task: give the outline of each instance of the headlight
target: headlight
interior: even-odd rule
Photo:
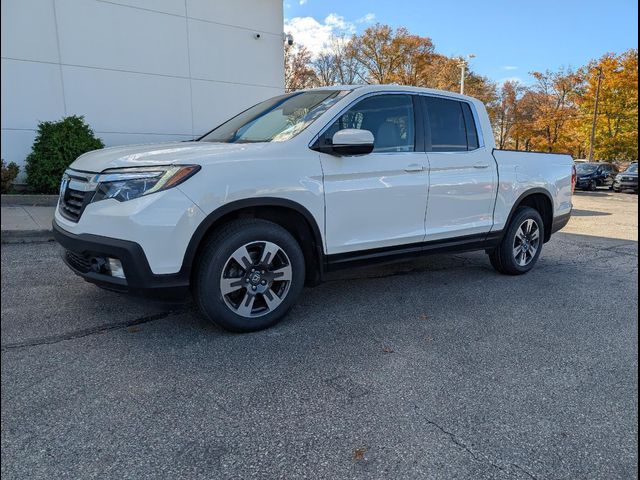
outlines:
[[[171,188],[183,182],[199,171],[201,167],[196,165],[176,165],[174,166],[142,167],[138,168],[126,168],[107,170],[97,176],[98,187],[92,201],[93,202],[111,198],[120,201],[125,201],[133,199],[149,194]]]

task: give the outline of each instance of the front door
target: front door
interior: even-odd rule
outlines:
[[[326,210],[325,233],[328,254],[334,254],[422,242],[425,234],[425,217],[428,189],[428,174],[426,153],[416,151],[416,135],[413,96],[405,94],[375,94],[361,99],[333,123],[322,135],[320,141],[324,142],[332,137],[338,130],[353,128],[369,130],[374,136],[374,150],[371,154],[356,156],[337,156],[319,153],[323,171]]]

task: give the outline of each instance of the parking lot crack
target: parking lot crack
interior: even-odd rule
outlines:
[[[509,470],[493,461],[486,455],[482,453],[474,451],[453,432],[449,431],[433,420],[423,417],[424,420],[429,424],[433,426],[448,437],[452,443],[469,454],[475,461],[486,464],[508,475],[512,476],[512,474]],[[509,464],[509,466],[513,467],[532,479],[537,480],[537,478],[525,469],[516,464]]]
[[[1,346],[0,351],[5,352],[5,351],[28,348],[37,346],[54,344],[69,340],[81,338],[111,331],[143,324],[164,319],[170,316],[187,312],[189,308],[181,308],[179,309],[174,309],[159,313],[140,317],[131,320],[72,331],[64,334],[37,338],[22,342],[9,343]]]

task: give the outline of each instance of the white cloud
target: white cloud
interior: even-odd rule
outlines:
[[[329,26],[333,29],[339,32],[351,33],[355,33],[355,27],[354,23],[346,21],[344,17],[336,14],[332,13],[325,18],[324,23]]]
[[[284,31],[292,35],[296,46],[305,46],[314,57],[325,49],[332,36],[350,36],[356,32],[356,23],[365,23],[365,18],[369,22],[375,18],[375,14],[368,14],[355,22],[347,20],[342,16],[335,13],[331,13],[321,22],[310,16],[285,19]]]
[[[517,66],[507,65],[502,67],[503,70],[509,70],[507,71],[517,70],[518,68]]]
[[[323,46],[327,43],[331,36],[333,31],[333,27],[319,22],[312,17],[296,17],[285,21],[285,32],[292,35],[296,46],[304,46],[313,54],[317,54],[323,50]]]
[[[363,24],[373,23],[374,22],[376,17],[374,13],[367,13],[367,14],[360,18],[356,20],[356,23]]]
[[[307,0],[299,0],[299,5],[305,5],[307,2]]]

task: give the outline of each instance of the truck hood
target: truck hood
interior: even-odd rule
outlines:
[[[82,155],[72,163],[70,168],[87,172],[99,173],[107,169],[119,168],[192,163],[199,164],[227,161],[235,157],[252,156],[258,151],[269,147],[271,143],[253,143],[237,144],[202,142],[171,142],[173,143],[133,145],[113,147],[92,151]]]

